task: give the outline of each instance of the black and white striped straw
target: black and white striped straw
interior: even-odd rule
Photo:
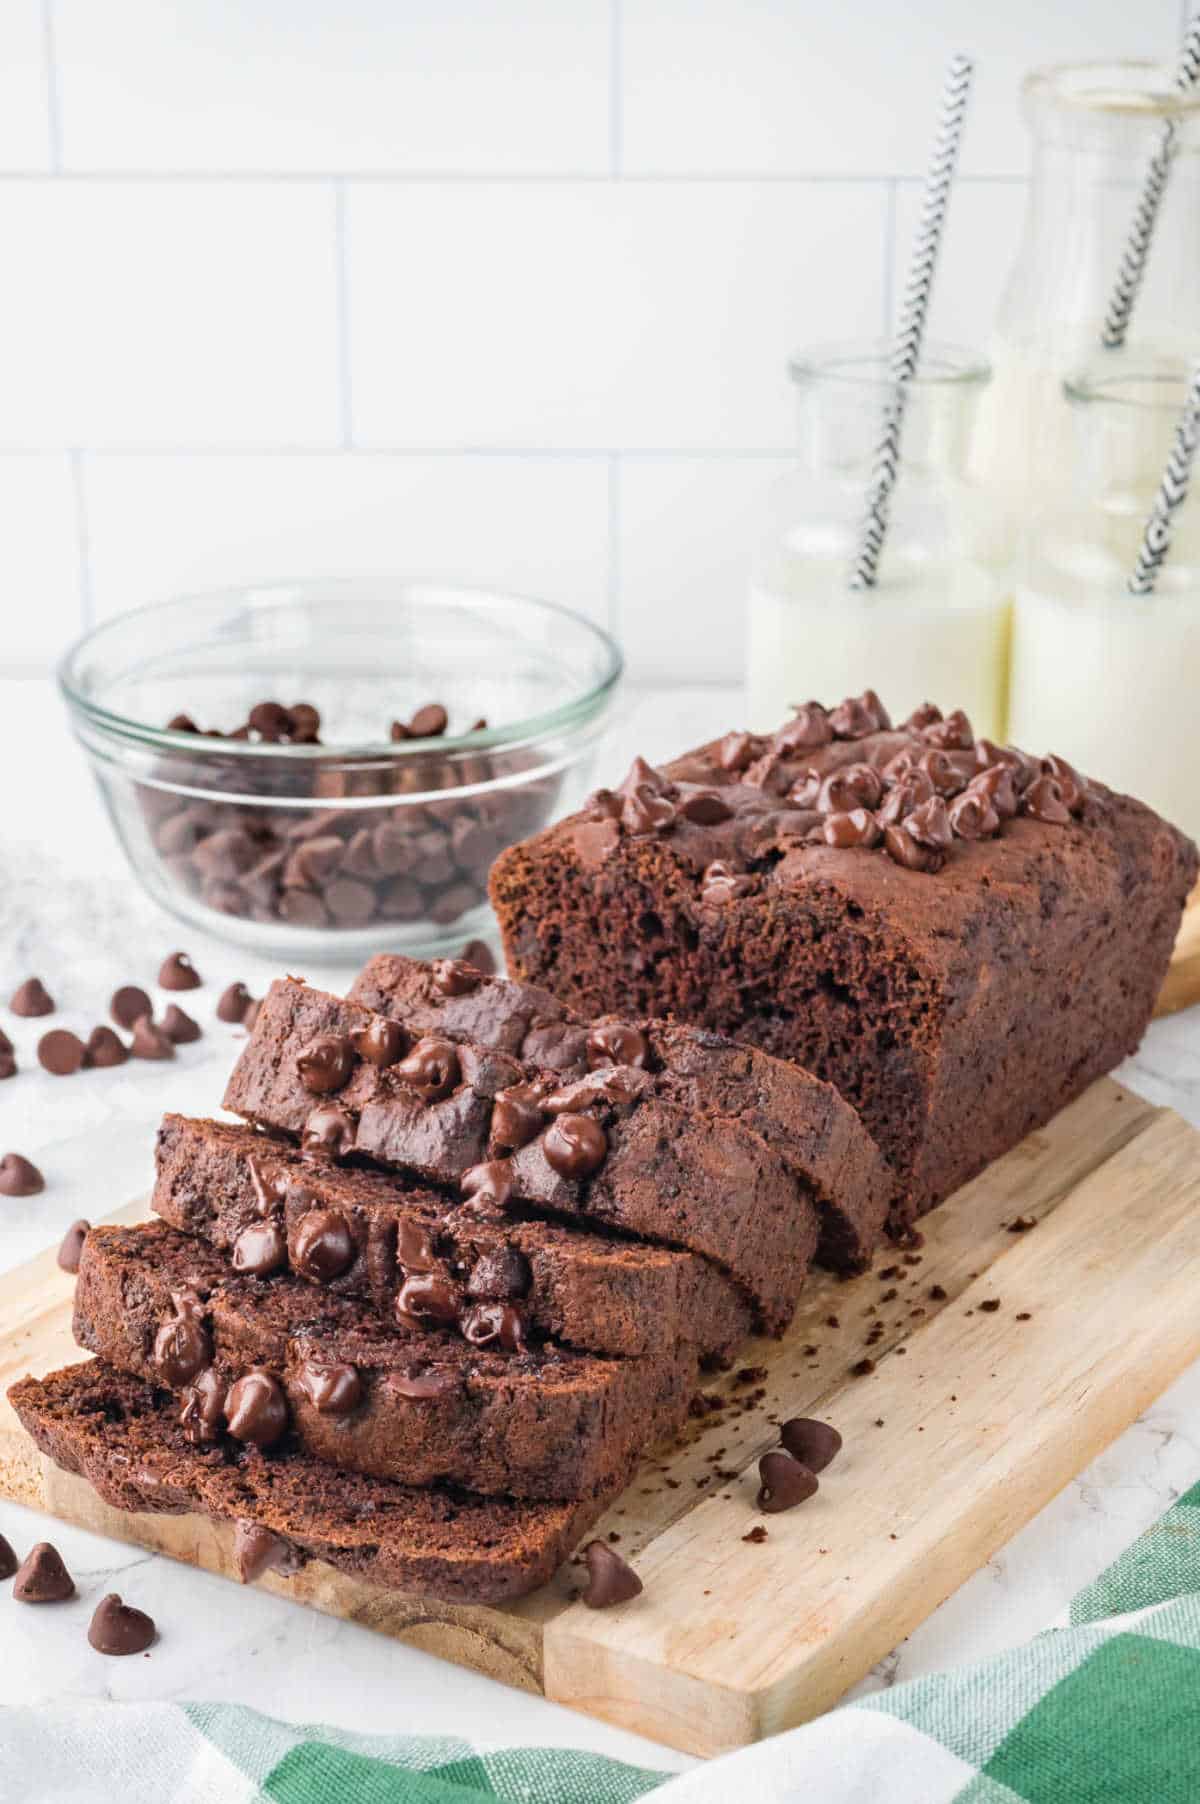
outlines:
[[[1193,368],[1188,393],[1162,479],[1145,530],[1134,569],[1128,583],[1129,593],[1141,596],[1151,594],[1155,587],[1160,569],[1170,549],[1174,517],[1187,497],[1191,471],[1200,439],[1200,365],[1199,361]]]
[[[1172,166],[1179,147],[1179,129],[1174,119],[1164,121],[1157,143],[1151,155],[1103,325],[1102,342],[1106,349],[1118,349],[1124,344],[1137,296],[1143,279],[1155,225]],[[1200,76],[1200,14],[1196,15],[1187,28],[1173,86],[1178,94],[1188,94]]]
[[[905,289],[901,318],[891,352],[889,393],[850,582],[851,589],[873,588],[877,581],[879,560],[887,530],[891,497],[898,471],[902,433],[909,387],[917,370],[935,270],[960,146],[973,73],[972,59],[956,54],[947,67],[939,111],[938,126],[924,190],[923,202]]]

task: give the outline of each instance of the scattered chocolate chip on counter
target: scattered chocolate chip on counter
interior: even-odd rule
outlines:
[[[144,1014],[135,1021],[130,1047],[132,1057],[155,1061],[169,1060],[175,1058],[175,1048],[171,1039],[153,1021],[149,1014]]]
[[[84,1065],[89,1068],[112,1068],[125,1063],[129,1056],[129,1050],[113,1029],[104,1023],[92,1029],[85,1047]]]
[[[759,1462],[760,1486],[757,1497],[757,1507],[765,1513],[780,1513],[795,1507],[815,1494],[819,1487],[819,1482],[815,1473],[785,1449],[778,1449],[763,1455]]]
[[[244,1021],[248,1010],[252,1007],[253,1000],[245,984],[239,981],[229,985],[219,998],[216,1009],[217,1018],[224,1022],[237,1024]]]
[[[1022,1322],[1030,1321],[1033,1318],[1031,1312],[1020,1312],[1015,1315],[1015,1320]]]
[[[110,1013],[116,1025],[128,1031],[133,1028],[140,1018],[151,1015],[152,1002],[146,991],[135,985],[124,985],[115,991],[110,1001]]]
[[[6,1580],[14,1575],[18,1568],[19,1563],[11,1545],[4,1536],[0,1534],[0,1581]]]
[[[829,1465],[843,1446],[841,1434],[829,1424],[811,1418],[791,1418],[783,1423],[780,1429],[780,1440],[784,1449],[814,1473],[819,1473]]]
[[[0,1081],[13,1077],[17,1074],[18,1068],[15,1056],[11,1049],[2,1049],[0,1053]]]
[[[628,1563],[605,1542],[596,1539],[588,1543],[582,1551],[588,1567],[588,1583],[581,1599],[588,1608],[601,1609],[629,1601],[643,1592],[643,1583]]]
[[[12,1197],[26,1197],[36,1195],[43,1191],[45,1183],[42,1173],[34,1164],[22,1155],[10,1152],[0,1157],[0,1195]]]
[[[50,1542],[42,1542],[35,1545],[17,1570],[13,1587],[13,1597],[19,1601],[34,1604],[64,1601],[75,1595],[75,1586],[56,1548]]]
[[[756,1525],[740,1538],[743,1542],[753,1545],[760,1545],[766,1542],[769,1537],[767,1529],[761,1525]]]
[[[85,1045],[77,1035],[65,1029],[50,1030],[40,1038],[37,1049],[38,1061],[47,1072],[56,1076],[73,1075],[81,1069],[85,1062]]]
[[[201,1036],[202,1030],[197,1022],[176,1004],[170,1003],[165,1011],[159,1026],[160,1032],[175,1045],[189,1044],[198,1040]]]
[[[158,982],[160,987],[169,991],[187,991],[201,986],[203,980],[186,952],[178,951],[171,954],[163,961],[158,974]]]
[[[9,1007],[14,1014],[24,1018],[40,1017],[53,1012],[56,1005],[38,977],[31,977],[20,984],[10,1000]]]
[[[88,1631],[88,1641],[95,1650],[105,1655],[126,1656],[145,1652],[155,1641],[157,1633],[153,1619],[146,1613],[124,1603],[118,1594],[113,1593],[105,1596],[95,1610]]]
[[[81,1217],[69,1226],[60,1245],[57,1255],[57,1263],[64,1272],[73,1274],[78,1273],[84,1242],[90,1229],[90,1223]]]

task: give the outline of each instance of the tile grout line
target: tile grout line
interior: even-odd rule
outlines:
[[[875,186],[892,180],[903,186],[924,183],[923,173],[786,171],[762,170],[622,171],[616,176],[607,171],[575,170],[548,172],[475,170],[463,171],[348,170],[156,169],[115,168],[106,170],[0,168],[0,186],[17,183],[132,186],[145,185],[318,186],[337,180],[348,188],[354,185],[408,187],[446,186],[521,187],[624,184],[643,187],[740,186]],[[956,178],[960,186],[1023,186],[1028,178],[1024,173],[963,174]],[[56,77],[54,81],[55,134],[58,134]]]
[[[54,0],[41,0],[41,28],[46,96],[48,149],[51,171],[54,176],[60,175],[62,170],[62,141],[58,65],[53,6]]]
[[[609,0],[609,175],[615,179],[620,179],[623,173],[623,103],[624,99],[623,26],[623,0]]]
[[[356,459],[386,458],[396,460],[489,460],[603,462],[612,458],[627,461],[756,462],[791,459],[794,449],[790,443],[773,446],[601,446],[519,445],[508,446],[457,444],[440,446],[369,444],[303,446],[262,444],[194,445],[149,444],[128,446],[99,444],[74,446],[82,457],[122,459],[188,458],[226,460],[257,458],[280,459],[351,456]],[[63,455],[62,445],[0,444],[0,458],[53,458]]]
[[[335,177],[333,185],[335,274],[335,303],[341,451],[354,449],[352,371],[350,345],[350,306],[345,181]]]
[[[90,532],[88,522],[84,473],[84,454],[80,448],[74,447],[68,451],[68,462],[74,507],[79,584],[81,631],[89,631],[95,621],[94,589],[92,580]]]
[[[608,508],[607,529],[608,551],[607,596],[608,630],[620,643],[622,625],[621,558],[621,456],[613,452],[608,459]]]

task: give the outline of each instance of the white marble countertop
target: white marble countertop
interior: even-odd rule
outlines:
[[[0,1006],[0,1024],[16,1042],[21,1074],[0,1087],[0,1151],[22,1151],[44,1168],[47,1189],[33,1200],[0,1199],[0,1268],[20,1262],[57,1239],[76,1216],[97,1219],[147,1187],[154,1127],[164,1108],[211,1112],[242,1035],[214,1019],[215,997],[235,977],[260,994],[276,968],[180,926],[143,896],[130,877],[49,683],[0,681],[0,769],[4,770],[0,894],[0,999],[28,974],[40,975],[60,1004],[53,1023],[84,1030],[104,1018],[115,985],[134,981],[151,990],[164,953],[184,945],[207,980],[205,988],[179,999],[202,1023],[205,1037],[167,1065],[136,1063],[63,1081],[41,1072],[32,1053],[46,1022],[18,1021]],[[6,1704],[88,1699],[235,1699],[286,1719],[329,1722],[359,1730],[465,1731],[496,1744],[575,1744],[671,1771],[693,1764],[683,1756],[251,1588],[236,1592],[224,1581],[0,1503],[0,1527],[20,1552],[50,1532],[77,1580],[81,1600],[61,1610],[25,1610],[0,1595],[0,1659]],[[1031,1636],[1200,1474],[1200,1368],[1198,1364],[877,1668],[861,1689],[871,1689],[991,1653]],[[616,728],[604,768],[616,770],[637,750],[654,759],[736,723],[741,710],[734,690],[692,690],[633,697]],[[1133,1088],[1200,1124],[1200,1009],[1153,1025],[1138,1056],[1117,1074]],[[113,1587],[154,1615],[163,1634],[148,1659],[115,1662],[92,1652],[84,1634],[94,1601]],[[343,972],[309,967],[304,975],[335,987]]]

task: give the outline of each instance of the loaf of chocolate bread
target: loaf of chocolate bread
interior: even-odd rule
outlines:
[[[246,1127],[167,1114],[158,1132],[153,1208],[171,1226],[212,1243],[249,1276],[285,1271],[336,1294],[369,1303],[403,1328],[408,1322],[407,1304],[394,1315],[400,1295],[449,1298],[441,1312],[445,1326],[467,1323],[480,1305],[518,1303],[533,1336],[604,1354],[639,1355],[692,1338],[700,1355],[724,1362],[753,1330],[753,1315],[743,1294],[720,1270],[698,1255],[514,1214],[478,1210],[455,1191],[435,1189],[385,1174],[303,1157],[289,1144]]]
[[[238,1278],[212,1248],[159,1222],[130,1228],[97,1226],[85,1240],[75,1291],[75,1341],[117,1369],[178,1393],[197,1444],[215,1443],[226,1433],[270,1448],[291,1431],[298,1448],[341,1469],[421,1487],[447,1481],[486,1495],[557,1499],[585,1498],[625,1481],[643,1448],[681,1427],[696,1386],[697,1359],[691,1342],[634,1359],[610,1359],[527,1342],[519,1305],[479,1304],[473,1317],[477,1344],[433,1329],[394,1335],[362,1305],[287,1278]]]
[[[407,1025],[409,1031],[492,1046],[552,1069],[566,1080],[612,1064],[632,1064],[656,1073],[658,1093],[678,1106],[739,1120],[784,1155],[812,1193],[821,1219],[817,1261],[847,1273],[865,1268],[878,1241],[895,1188],[894,1177],[862,1123],[836,1090],[795,1065],[767,1057],[711,1032],[657,1020],[631,1020],[610,1016],[588,1021],[543,989],[484,974],[461,961],[441,960],[431,964],[383,953],[368,961],[349,993],[349,999]]]
[[[266,1454],[254,1445],[224,1442],[213,1448],[193,1445],[179,1421],[178,1403],[158,1386],[113,1370],[100,1361],[88,1361],[39,1379],[27,1377],[10,1387],[8,1396],[27,1433],[56,1465],[87,1480],[107,1504],[123,1511],[207,1516],[235,1527],[234,1563],[246,1583],[272,1569],[285,1574],[314,1559],[387,1589],[462,1603],[496,1603],[516,1598],[544,1584],[602,1512],[609,1498],[554,1503],[479,1497],[452,1487],[422,1489],[339,1471],[307,1455],[288,1440]]]
[[[598,790],[584,810],[499,856],[490,886],[513,976],[556,993],[581,1014],[672,1015],[751,1042],[832,1082],[860,1114],[896,1172],[902,1189],[892,1217],[897,1232],[1050,1116],[1136,1047],[1150,1016],[1197,867],[1196,847],[1141,803],[1084,779],[1059,757],[1038,758],[975,737],[965,716],[926,705],[896,729],[870,690],[828,711],[812,702],[770,738],[734,732],[657,770],[638,759],[617,791]]]
[[[510,1200],[559,1218],[573,1217],[710,1257],[746,1291],[767,1330],[778,1330],[789,1319],[819,1236],[811,1187],[793,1163],[740,1121],[708,1109],[678,1105],[657,1072],[630,1065],[606,1065],[564,1084],[555,1071],[492,1048],[431,1034],[414,1039],[403,1024],[290,979],[272,984],[226,1090],[225,1107],[262,1127],[301,1136],[305,1151],[342,1160],[353,1154],[442,1183],[459,1183],[476,1203],[501,1208]]]

